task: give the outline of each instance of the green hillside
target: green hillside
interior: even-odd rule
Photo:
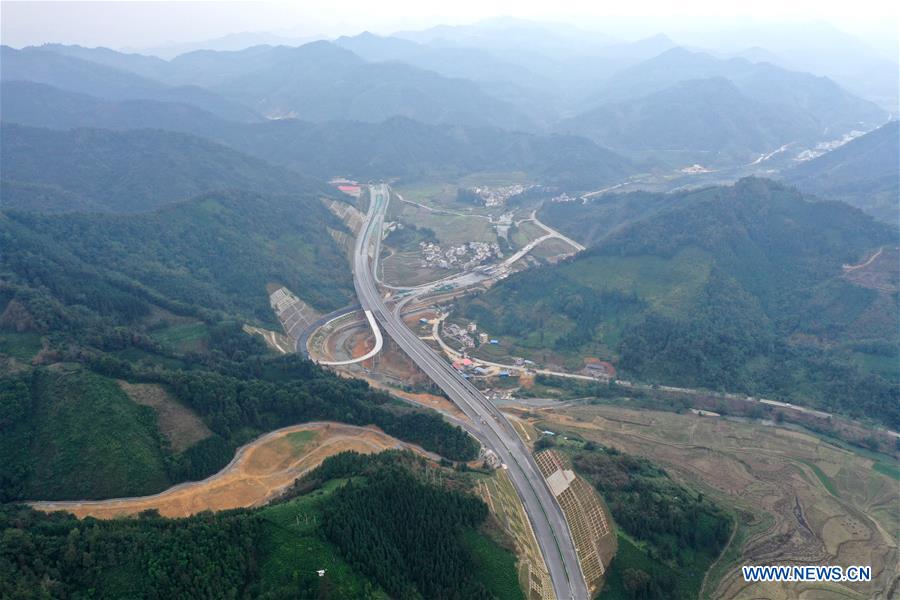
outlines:
[[[0,243],[3,249],[1,264],[16,275],[11,281],[37,288],[47,288],[63,302],[81,305],[102,315],[114,314],[126,323],[149,313],[152,302],[195,315],[208,311],[221,311],[247,319],[273,323],[266,285],[273,282],[286,285],[316,307],[329,310],[344,305],[352,296],[352,283],[346,259],[325,228],[343,229],[341,224],[321,204],[315,191],[300,191],[297,195],[272,197],[246,192],[213,193],[144,214],[134,215],[76,214],[56,215],[10,212],[0,215]]]
[[[474,458],[476,447],[465,432],[442,421],[437,414],[404,406],[361,382],[341,379],[296,356],[271,357],[261,341],[242,332],[241,322],[262,322],[278,328],[268,302],[266,283],[281,282],[324,311],[346,304],[353,290],[345,259],[324,229],[326,225],[339,226],[314,196],[271,197],[236,192],[209,195],[142,215],[1,213],[0,223],[0,369],[13,385],[6,390],[0,429],[3,456],[20,458],[0,465],[0,495],[3,499],[105,497],[160,491],[171,483],[208,476],[228,463],[236,448],[254,437],[283,426],[313,420],[336,420],[360,425],[375,424],[388,433],[412,441],[454,460]],[[154,415],[124,396],[113,379],[158,384],[201,419],[213,435],[176,454],[161,440]],[[33,453],[20,450],[37,444]]]
[[[3,498],[86,498],[119,495],[131,496],[153,493],[170,485],[153,410],[134,404],[113,381],[73,366],[60,366],[56,369],[38,371],[32,378],[9,378],[3,382],[4,418],[0,426],[3,432],[0,442],[0,486]]]
[[[376,123],[341,120],[324,123],[313,123],[292,119],[279,119],[261,123],[236,123],[220,119],[208,112],[183,104],[145,100],[110,101],[29,82],[4,82],[0,88],[0,115],[5,122],[59,129],[104,128],[119,130],[155,128],[188,133],[209,139],[268,162],[325,179],[338,175],[348,175],[362,180],[392,177],[407,179],[434,179],[465,176],[480,172],[523,171],[542,182],[584,189],[615,183],[635,172],[635,166],[621,156],[584,138],[573,135],[540,135],[485,126],[463,126],[444,124],[428,124],[403,117],[395,117]]]
[[[3,142],[0,152],[0,167],[4,184],[3,209],[68,211],[89,209],[110,212],[141,212],[214,190],[239,189],[263,193],[290,193],[300,190],[325,190],[320,185],[297,174],[200,138],[184,134],[154,130],[119,132],[92,129],[60,131],[28,127],[5,123],[0,130]]]
[[[783,179],[807,192],[828,198],[843,200],[886,222],[897,224],[898,216],[898,206],[897,201],[900,196],[900,122],[893,120],[879,128],[836,149],[809,161],[797,165],[782,173]]]
[[[749,162],[762,153],[796,140],[815,140],[819,134],[818,125],[802,113],[794,114],[789,110],[763,103],[747,96],[732,82],[721,77],[683,81],[643,97],[604,105],[563,122],[561,130],[587,136],[601,144],[619,151],[650,153],[676,162],[694,160],[706,165],[742,161]]]
[[[592,442],[582,442],[570,437],[558,446],[571,457],[575,470],[598,490],[615,520],[619,537],[619,547],[608,572],[602,596],[618,599],[633,598],[630,587],[644,588],[644,597],[654,598],[691,599],[698,597],[704,576],[728,543],[734,525],[732,517],[700,493],[674,480],[664,471],[645,458],[598,446]],[[643,585],[635,586],[635,579],[643,580]]]
[[[675,47],[620,71],[612,76],[588,99],[580,113],[559,122],[558,130],[586,136],[617,151],[658,158],[680,168],[693,161],[706,165],[745,165],[789,143],[793,154],[797,148],[812,148],[821,142],[829,142],[855,130],[867,130],[882,124],[889,114],[871,102],[855,96],[828,78],[782,68],[765,61],[755,62],[742,58],[721,59],[706,53]]]
[[[165,519],[149,513],[130,519],[80,521],[69,515],[39,513],[20,506],[0,507],[0,596],[37,599],[45,591],[61,597],[88,596],[98,598],[183,596],[283,598],[493,598],[515,600],[523,597],[516,580],[513,555],[485,531],[486,505],[472,493],[473,480],[441,469],[443,485],[434,484],[434,469],[408,454],[389,452],[369,457],[346,453],[327,459],[322,466],[306,476],[290,496],[264,508],[201,514],[185,519]],[[488,565],[475,565],[484,555],[485,551],[492,560]],[[73,568],[88,562],[91,569]],[[353,535],[352,544],[343,534]]]
[[[657,198],[646,218],[623,218],[624,225],[572,260],[508,278],[484,294],[458,303],[458,311],[494,335],[509,336],[513,352],[534,353],[540,347],[578,360],[584,355],[606,356],[617,362],[622,378],[773,396],[875,419],[895,427],[900,423],[897,380],[858,368],[857,354],[897,355],[896,329],[874,330],[865,324],[880,314],[889,322],[898,309],[896,295],[857,285],[842,277],[842,264],[855,264],[883,244],[896,244],[896,232],[856,210],[840,203],[809,201],[793,189],[766,180],[746,179],[731,187],[716,187]],[[572,212],[584,210],[584,218],[598,211],[590,205],[561,209],[570,224],[576,222]],[[579,225],[567,233],[593,236],[597,233]]]
[[[200,135],[215,139],[215,135],[229,127],[237,127],[240,123],[226,120],[193,105],[180,102],[138,98],[134,99],[112,100],[93,95],[66,90],[46,84],[29,81],[1,81],[0,86],[0,117],[4,122],[36,127],[45,127],[53,129],[160,129]]]
[[[612,232],[647,216],[672,207],[676,204],[678,196],[638,191],[625,194],[604,194],[587,203],[578,202],[546,203],[540,208],[538,215],[540,220],[563,232],[586,246],[593,246]]]

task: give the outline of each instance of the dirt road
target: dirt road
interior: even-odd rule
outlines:
[[[80,517],[112,518],[136,514],[142,511],[156,509],[165,517],[184,517],[206,510],[221,510],[262,505],[285,490],[297,478],[320,464],[326,458],[343,451],[351,450],[362,453],[374,453],[389,449],[408,449],[433,460],[439,460],[438,456],[392,437],[373,427],[359,427],[330,422],[316,422],[291,426],[271,432],[240,448],[231,462],[220,472],[202,481],[183,483],[151,496],[92,501],[46,501],[29,503],[33,508],[44,511],[68,511]]]

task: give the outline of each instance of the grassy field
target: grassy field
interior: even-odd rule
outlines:
[[[683,316],[684,311],[688,308],[709,276],[711,259],[705,252],[695,249],[686,249],[669,258],[650,256],[620,257],[607,257],[599,256],[574,262],[562,268],[561,273],[565,278],[577,284],[589,286],[596,290],[615,290],[635,293],[647,301],[660,312],[674,317]]]
[[[543,260],[552,260],[564,255],[568,255],[577,252],[570,244],[557,238],[551,238],[546,240],[533,249],[530,255]]]
[[[30,361],[41,349],[42,343],[40,334],[32,332],[23,332],[21,333],[4,331],[0,333],[0,354],[5,354],[22,361]]]
[[[172,347],[180,352],[193,351],[200,351],[203,347],[208,333],[208,329],[205,323],[199,322],[185,323],[173,325],[156,331],[152,334],[154,338],[161,343]]]
[[[451,275],[459,271],[452,269],[444,269],[421,266],[421,256],[419,251],[405,253],[395,253],[380,261],[382,281],[392,285],[417,285],[437,280]]]
[[[475,214],[469,215],[464,213],[460,215],[433,211],[412,204],[401,202],[392,202],[390,210],[391,218],[400,220],[401,222],[413,224],[420,228],[424,227],[433,230],[441,244],[456,244],[469,241],[478,241],[491,242],[496,241],[496,235],[488,220]]]
[[[304,430],[302,431],[292,432],[286,436],[287,441],[290,443],[294,451],[299,453],[313,440],[317,437],[317,432],[312,430]]]
[[[403,184],[394,189],[406,199],[442,208],[470,210],[476,213],[486,214],[492,210],[468,204],[457,202],[457,188],[469,188],[479,186],[497,187],[518,184],[526,184],[532,182],[523,172],[506,172],[504,173],[480,173],[467,176],[455,181],[433,182],[415,182]]]
[[[600,596],[605,600],[632,600],[635,596],[625,586],[623,573],[631,569],[638,569],[647,573],[677,581],[677,585],[666,591],[671,593],[671,598],[696,597],[700,582],[696,582],[695,586],[685,585],[685,579],[679,577],[675,569],[651,559],[643,549],[625,534],[618,532],[618,551],[606,574],[605,586]]]
[[[182,452],[197,443],[213,435],[207,426],[192,410],[180,403],[168,393],[164,387],[157,384],[134,384],[123,381],[118,381],[120,388],[135,402],[141,405],[150,407],[155,411],[157,426],[160,432],[169,442],[171,450],[176,453]]]
[[[342,559],[337,548],[325,539],[319,529],[320,507],[345,480],[332,480],[321,488],[291,501],[264,508],[261,514],[266,522],[266,540],[264,548],[264,559],[261,565],[261,594],[276,597],[295,594],[298,580],[314,577],[317,570],[325,569],[328,586],[334,598],[387,598],[388,596],[356,571]]]
[[[501,547],[487,536],[472,531],[463,534],[464,543],[466,547],[473,556],[476,567],[476,577],[483,582],[493,596],[499,600],[524,600],[524,596],[517,580],[515,567],[516,557],[512,552]]]
[[[512,244],[515,248],[519,248],[523,247],[533,240],[546,234],[546,232],[532,222],[526,221],[515,228],[514,233],[510,236]]]

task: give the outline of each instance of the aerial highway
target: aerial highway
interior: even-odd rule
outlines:
[[[318,364],[328,366],[343,366],[363,362],[375,356],[381,351],[383,344],[383,338],[371,311],[365,309],[364,313],[375,337],[375,343],[373,347],[370,351],[359,357],[338,361],[318,361]]]
[[[547,485],[531,453],[502,413],[487,400],[481,392],[465,379],[403,323],[399,316],[388,309],[376,284],[372,262],[376,263],[380,250],[384,216],[389,200],[389,189],[386,184],[370,186],[370,200],[366,217],[356,241],[353,263],[354,283],[361,307],[372,314],[385,331],[401,348],[449,397],[469,418],[474,425],[471,430],[484,445],[496,453],[504,465],[524,505],[549,572],[555,595],[560,600],[583,600],[589,597],[572,538],[562,510]]]

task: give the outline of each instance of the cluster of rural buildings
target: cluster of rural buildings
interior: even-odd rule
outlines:
[[[616,369],[610,362],[591,357],[584,357],[584,367],[580,373],[587,375],[599,380],[608,382],[616,377]]]
[[[445,269],[471,269],[491,260],[503,258],[503,254],[497,242],[467,242],[444,249],[440,245],[430,242],[420,242],[419,246],[423,257],[422,266],[433,267]]]
[[[462,327],[454,323],[448,323],[444,322],[442,329],[442,337],[453,339],[459,343],[464,350],[477,347],[475,345],[488,344],[497,344],[498,340],[492,339],[484,332],[478,332],[476,322],[470,322],[466,327]]]
[[[564,192],[551,198],[549,202],[556,203],[565,203],[577,201],[582,199],[576,196],[570,196],[568,193]]]
[[[478,332],[477,324],[473,322],[468,323],[465,327],[452,323],[443,322],[440,336],[456,341],[462,348],[462,356],[453,362],[453,367],[462,373],[464,377],[477,376],[497,375],[501,377],[509,377],[511,374],[509,370],[502,369],[498,371],[480,364],[468,357],[468,351],[484,344],[499,345],[499,340],[492,338],[485,332]],[[517,359],[517,364],[521,366],[525,362],[518,362],[522,359]]]
[[[485,207],[491,208],[505,205],[508,199],[513,196],[520,194],[536,186],[529,185],[516,184],[512,185],[499,187],[489,187],[487,186],[470,188],[469,191],[480,198]]]

